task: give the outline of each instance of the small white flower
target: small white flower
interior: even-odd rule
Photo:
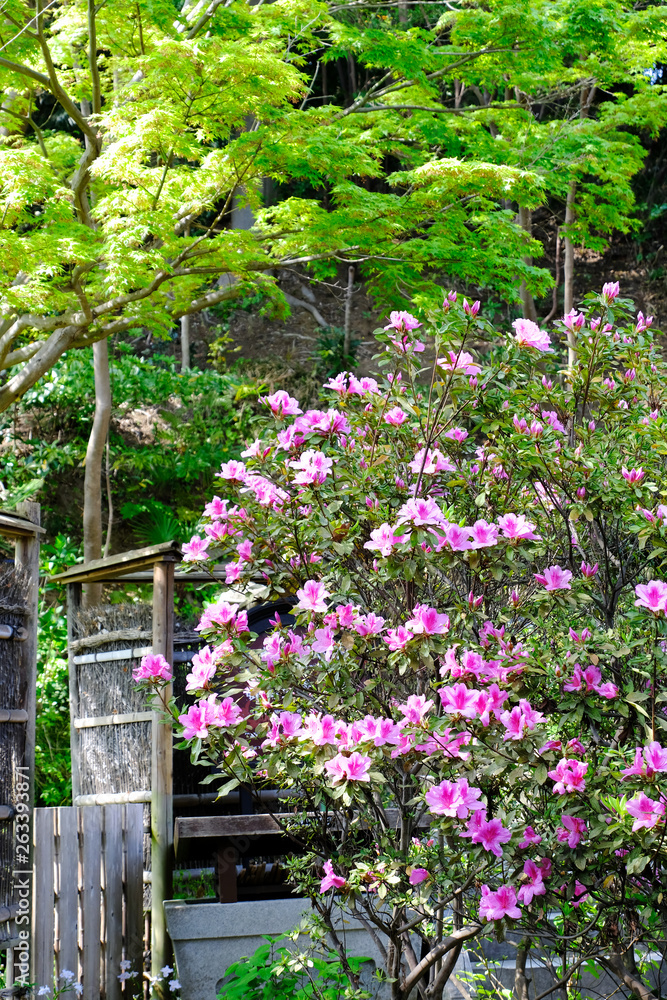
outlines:
[[[132,974],[126,971],[122,971],[118,976],[117,978],[121,983],[126,981],[130,979]]]
[[[160,969],[161,975],[166,978],[168,976],[174,971],[172,967],[166,965]]]
[[[83,987],[81,983],[77,982],[73,984],[73,988],[77,996],[81,996],[83,992]]]
[[[48,995],[51,991],[49,986],[47,985],[40,987],[40,988],[37,995],[39,996],[43,996]]]
[[[121,971],[129,971],[131,968],[131,961],[127,960],[122,960],[120,963],[120,967]]]
[[[177,979],[173,979],[169,981],[169,985],[170,991],[174,992],[174,991],[178,990],[182,987],[180,983]]]
[[[63,970],[60,974],[60,978],[69,981],[74,980],[75,975],[72,971],[68,970]]]

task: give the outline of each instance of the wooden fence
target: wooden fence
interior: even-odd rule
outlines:
[[[39,808],[34,813],[34,849],[35,875],[33,909],[33,932],[34,980],[38,987],[49,985],[64,971],[69,969],[83,985],[82,1000],[116,1000],[142,992],[139,978],[131,980],[131,990],[124,990],[118,979],[122,959],[131,962],[132,970],[141,974],[143,967],[143,808],[141,804]]]

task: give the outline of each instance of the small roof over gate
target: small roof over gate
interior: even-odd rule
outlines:
[[[13,511],[4,510],[0,510],[0,535],[11,538],[17,538],[34,536],[45,533],[45,529]]]
[[[175,540],[155,545],[128,551],[72,567],[62,573],[52,576],[50,581],[62,583],[77,583],[110,582],[124,578],[128,574],[153,567],[157,562],[179,562],[182,557],[180,546]]]
[[[67,584],[74,583],[113,582],[151,582],[153,578],[153,566],[159,562],[181,562],[182,556],[180,544],[174,540],[156,545],[128,551],[84,564],[78,564],[59,574],[50,577],[50,581]],[[227,578],[224,565],[215,565],[206,570],[176,571],[174,579],[193,582],[212,582]]]

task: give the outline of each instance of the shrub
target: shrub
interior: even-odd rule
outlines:
[[[188,560],[227,560],[227,583],[263,582],[266,599],[295,594],[298,629],[277,623],[259,651],[248,648],[246,612],[220,601],[207,608],[199,625],[210,644],[195,660],[189,685],[198,703],[172,710],[194,757],[217,761],[225,790],[240,784],[288,789],[294,811],[279,820],[307,851],[292,867],[292,878],[328,925],[337,904],[363,925],[383,954],[393,1000],[405,1000],[416,986],[431,1000],[440,1000],[464,942],[510,931],[517,950],[516,991],[524,996],[526,957],[531,947],[563,986],[585,968],[609,973],[620,985],[649,1000],[645,963],[665,939],[665,836],[667,585],[661,578],[667,550],[665,368],[647,320],[609,284],[556,326],[557,340],[525,319],[515,321],[511,335],[498,335],[470,304],[449,293],[438,316],[394,313],[379,338],[379,380],[342,374],[328,381],[321,410],[304,412],[284,391],[269,396],[270,426],[236,461],[222,463],[219,493],[206,507],[201,531],[186,547]],[[240,681],[253,700],[250,711],[233,700]],[[577,350],[571,369],[565,362],[567,338]]]

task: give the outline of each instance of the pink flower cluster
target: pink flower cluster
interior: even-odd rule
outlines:
[[[633,763],[630,767],[621,771],[622,780],[635,776],[650,779],[657,773],[667,773],[667,749],[663,748],[659,742],[653,741],[643,748],[636,746]]]
[[[149,681],[157,683],[171,681],[173,674],[172,668],[162,654],[154,654],[150,653],[143,656],[138,667],[133,670],[132,676],[135,681]]]
[[[217,696],[214,692],[206,699],[202,699],[198,704],[190,706],[187,713],[179,716],[178,720],[183,727],[182,737],[186,739],[203,739],[207,737],[209,727],[224,728],[236,725],[241,716],[241,711],[238,705],[229,697],[218,703]]]
[[[248,617],[246,611],[239,611],[238,605],[232,605],[222,599],[205,609],[196,628],[199,631],[208,631],[215,628],[222,629],[230,636],[239,635],[248,632]]]
[[[555,770],[548,771],[548,775],[554,782],[553,792],[560,795],[584,791],[586,786],[585,777],[589,765],[572,758],[562,758]]]
[[[593,691],[607,699],[613,699],[618,696],[619,690],[617,686],[611,682],[601,683],[601,673],[600,668],[594,665],[590,665],[583,669],[579,663],[575,663],[572,678],[563,685],[564,692],[579,692],[587,695]]]

